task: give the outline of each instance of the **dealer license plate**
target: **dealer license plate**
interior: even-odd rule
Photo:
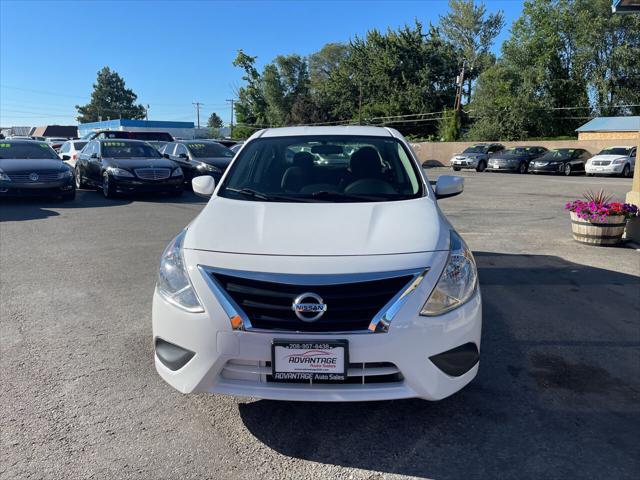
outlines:
[[[301,342],[275,339],[272,344],[272,375],[274,380],[285,381],[307,380],[342,381],[346,380],[348,365],[348,341],[342,340]]]

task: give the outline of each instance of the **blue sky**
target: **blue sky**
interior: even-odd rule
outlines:
[[[149,120],[195,120],[194,100],[202,102],[201,121],[214,110],[228,123],[231,109],[225,102],[241,84],[242,72],[231,64],[239,48],[257,57],[260,66],[279,54],[296,53],[307,56],[330,42],[344,42],[371,29],[397,28],[418,19],[425,25],[438,22],[439,16],[447,12],[446,1],[206,1],[31,1],[0,0],[0,126],[24,125],[33,126],[51,123],[76,124],[74,105],[88,102],[97,71],[106,64],[123,76],[128,86],[136,92],[139,102],[150,105]],[[496,51],[508,34],[509,27],[521,12],[522,0],[486,1],[488,11],[504,10],[507,25],[493,46]]]

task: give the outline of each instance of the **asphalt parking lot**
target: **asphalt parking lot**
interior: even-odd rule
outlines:
[[[596,248],[573,242],[564,203],[587,189],[604,188],[622,199],[632,180],[615,178],[557,177],[460,172],[466,179],[465,193],[439,204],[476,253],[484,301],[484,325],[480,373],[473,383],[454,396],[437,403],[414,400],[374,403],[340,404],[293,403],[231,398],[215,395],[182,395],[165,384],[154,371],[151,335],[151,299],[159,256],[167,242],[202,209],[203,201],[188,193],[182,198],[140,197],[108,201],[94,191],[79,191],[75,203],[44,200],[6,201],[0,204],[1,328],[0,335],[0,421],[1,439],[0,478],[87,478],[344,479],[439,478],[639,478],[640,470],[640,252],[630,248]],[[449,171],[434,168],[432,178]]]

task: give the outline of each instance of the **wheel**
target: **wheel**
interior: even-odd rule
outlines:
[[[591,177],[595,176],[594,175],[593,173],[586,173],[586,176]]]
[[[484,172],[484,169],[485,171],[487,165],[485,161],[480,161],[476,169],[477,172]]]
[[[526,162],[521,162],[518,168],[518,173],[522,174],[526,174],[527,172],[527,166]]]
[[[75,171],[75,185],[76,189],[80,189],[84,188],[86,184],[84,182],[82,178],[80,167],[76,164]]]
[[[76,190],[75,188],[70,192],[66,193],[62,195],[62,200],[65,201],[72,201],[75,199],[76,195]]]
[[[629,164],[625,164],[621,176],[625,178],[629,178],[631,175],[631,171],[630,166]]]
[[[459,171],[462,169],[459,167],[452,167],[454,171]]]
[[[113,198],[115,195],[115,189],[111,181],[108,172],[103,172],[102,192],[105,198]]]
[[[570,176],[572,173],[571,165],[568,163],[567,163],[564,168],[564,175],[566,176]]]

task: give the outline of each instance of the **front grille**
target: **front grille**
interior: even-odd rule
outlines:
[[[605,166],[610,165],[611,161],[607,161],[601,160],[602,161],[595,160],[593,162],[592,160],[592,165],[601,166]]]
[[[29,176],[36,172],[29,172],[27,173],[21,173],[13,174],[15,173],[8,174],[12,182],[17,183],[33,183],[48,182],[55,181],[60,179],[60,172],[44,173],[36,173],[38,177],[36,180],[32,180]]]
[[[270,361],[261,361],[229,360],[225,365],[221,373],[222,377],[227,380],[233,380],[274,383],[326,384],[363,384],[396,383],[401,382],[405,379],[396,365],[390,362],[349,363],[346,380],[342,382],[329,381],[291,380],[283,381],[273,379],[271,374],[272,370]]]
[[[348,283],[303,285],[259,280],[211,272],[211,276],[227,293],[246,314],[253,328],[284,331],[328,332],[355,331],[365,331],[378,312],[415,277],[411,275],[404,275],[380,279]],[[320,296],[327,307],[326,312],[315,322],[306,322],[299,319],[292,309],[293,302],[299,295],[309,292],[314,293]]]
[[[141,168],[139,169],[135,169],[135,173],[138,178],[146,180],[161,180],[169,178],[171,171],[169,168]]]

